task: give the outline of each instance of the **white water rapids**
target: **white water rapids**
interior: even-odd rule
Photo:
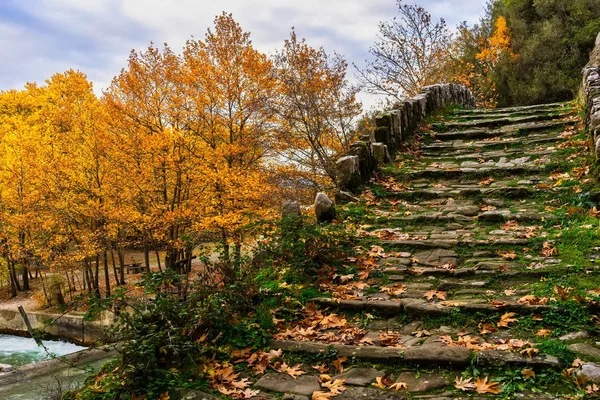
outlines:
[[[12,366],[19,366],[46,359],[51,358],[46,352],[43,347],[37,345],[34,339],[8,335],[0,335],[0,364],[8,364]],[[78,346],[71,343],[52,340],[44,340],[43,343],[48,349],[48,351],[56,356],[61,356],[85,349],[85,347]]]

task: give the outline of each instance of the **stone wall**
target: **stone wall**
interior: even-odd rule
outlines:
[[[458,105],[469,107],[475,107],[475,99],[470,90],[461,85],[453,84],[440,84],[424,87],[420,93],[411,99],[403,102],[397,108],[383,113],[376,118],[376,128],[373,135],[364,135],[355,143],[351,145],[348,154],[336,161],[336,175],[338,191],[355,192],[362,183],[368,181],[380,165],[390,161],[389,153],[399,149],[402,143],[412,138],[419,123],[428,115],[440,109],[450,105]]]
[[[33,329],[44,331],[49,337],[67,340],[78,344],[89,345],[99,340],[103,340],[104,330],[112,323],[112,319],[108,317],[93,321],[85,321],[83,315],[75,314],[67,314],[63,315],[29,311],[27,314]],[[26,335],[28,334],[26,325],[18,310],[0,310],[0,333],[20,335]]]
[[[595,47],[590,56],[590,61],[587,66],[583,69],[583,75],[582,94],[585,105],[586,116],[585,120],[586,128],[591,136],[594,146],[596,157],[600,159],[600,32],[596,40]]]

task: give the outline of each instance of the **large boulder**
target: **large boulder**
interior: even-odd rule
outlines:
[[[337,160],[335,167],[336,174],[337,186],[340,190],[348,190],[352,191],[358,188],[361,183],[360,162],[358,156],[350,155],[349,156],[345,156]]]
[[[335,209],[334,202],[324,193],[321,192],[316,195],[314,206],[315,213],[317,222],[329,222],[335,219],[336,214]]]

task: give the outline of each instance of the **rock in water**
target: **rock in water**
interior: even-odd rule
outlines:
[[[13,366],[12,366],[8,364],[0,364],[0,373],[5,372],[9,372],[13,370]]]
[[[301,215],[301,211],[300,206],[298,202],[293,200],[287,200],[282,203],[282,217],[293,216],[299,216]]]
[[[316,196],[314,206],[315,214],[318,222],[329,222],[333,220],[336,216],[334,204],[325,193],[320,192]]]

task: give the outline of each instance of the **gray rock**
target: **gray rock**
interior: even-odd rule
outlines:
[[[436,249],[432,249],[434,250],[421,251],[414,254],[413,257],[419,260],[419,264],[433,266],[440,266],[449,263],[456,265],[458,260],[458,257],[456,252],[452,250]]]
[[[249,398],[248,400],[279,400],[277,399],[279,398],[274,395],[262,392],[261,392],[256,395]]]
[[[449,385],[450,383],[448,379],[439,374],[422,373],[418,378],[413,372],[403,372],[397,377],[396,382],[403,382],[407,384],[409,392],[424,392],[441,389]]]
[[[483,350],[478,352],[477,357],[477,361],[478,365],[491,366],[497,366],[499,367],[507,365],[512,366],[517,366],[547,368],[551,368],[560,369],[560,362],[556,357],[548,355],[541,355],[530,357],[518,353],[496,350]]]
[[[572,332],[564,335],[559,338],[559,340],[567,341],[571,340],[584,339],[589,337],[589,333],[584,331],[580,331],[578,332]]]
[[[315,391],[320,390],[320,385],[316,376],[306,375],[299,376],[295,379],[286,374],[273,373],[269,373],[260,378],[255,384],[254,387],[259,389],[263,389],[268,391],[284,393],[291,393],[309,396]]]
[[[328,222],[333,220],[336,216],[334,204],[325,193],[320,192],[316,196],[315,200],[314,207],[316,218],[318,222]]]
[[[425,346],[406,348],[404,355],[404,360],[408,362],[427,364],[441,364],[464,365],[468,364],[472,354],[472,350],[462,347]]]
[[[412,321],[404,326],[401,331],[404,334],[410,335],[414,332],[423,329],[424,325],[422,321],[414,320],[416,321]]]
[[[181,399],[184,400],[218,400],[218,398],[214,396],[205,393],[201,391],[195,390],[185,390],[181,395]]]
[[[282,203],[282,210],[281,208],[282,217],[293,216],[299,216],[301,215],[301,211],[300,206],[298,202],[293,200],[287,200]]]
[[[8,364],[0,364],[0,372],[9,372],[13,370],[13,366],[12,366]]]
[[[355,196],[351,193],[347,191],[342,190],[338,190],[335,195],[335,198],[336,202],[341,203],[358,202],[359,198]]]
[[[361,386],[367,386],[376,380],[377,377],[381,377],[385,376],[385,372],[372,368],[352,368],[344,373],[336,376],[332,379],[343,379],[347,382],[344,383],[348,385]]]
[[[378,165],[383,165],[391,161],[391,158],[389,154],[387,145],[383,143],[372,143],[372,147],[374,156],[377,161]]]
[[[289,393],[286,393],[282,398],[282,400],[309,400],[309,397],[307,396]]]
[[[407,398],[402,394],[389,391],[385,391],[376,389],[361,387],[347,387],[349,388],[333,399],[338,400],[404,400]]]
[[[581,369],[578,373],[583,376],[589,381],[593,383],[600,384],[600,364],[592,363],[587,363],[582,365]]]
[[[337,184],[338,188],[342,190],[349,190],[351,191],[357,188],[361,182],[360,165],[359,156],[346,156],[337,160],[335,167]]]
[[[568,348],[576,353],[581,354],[582,356],[600,360],[600,348],[599,348],[588,343],[575,343],[568,346]]]

